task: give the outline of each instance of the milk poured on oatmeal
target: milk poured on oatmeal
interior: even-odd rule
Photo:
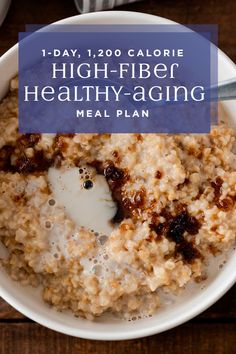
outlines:
[[[64,206],[66,214],[78,225],[97,232],[109,235],[113,228],[110,221],[116,212],[116,206],[112,199],[111,193],[107,184],[105,177],[101,175],[96,175],[91,179],[84,179],[83,176],[85,174],[89,175],[93,169],[89,168],[83,169],[75,167],[71,168],[64,168],[60,169],[50,168],[48,172],[48,177],[50,186],[56,201],[62,206]],[[86,182],[89,181],[91,185],[86,190]]]

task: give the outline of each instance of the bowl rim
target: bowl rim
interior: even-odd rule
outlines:
[[[178,317],[174,318],[170,321],[165,323],[147,326],[145,328],[133,330],[132,331],[124,330],[118,333],[110,333],[96,332],[92,330],[86,330],[79,328],[73,328],[46,317],[35,311],[33,311],[16,299],[13,294],[7,291],[1,283],[0,286],[0,296],[12,306],[24,315],[43,326],[61,333],[85,339],[100,340],[120,340],[135,339],[163,332],[186,322],[205,310],[225,294],[236,281],[236,272],[230,272],[223,283],[220,283],[216,293],[213,293],[205,299],[205,301],[197,305],[187,312],[183,313]],[[58,24],[62,24],[75,21],[82,18],[91,21],[101,19],[101,20],[112,19],[112,17],[118,18],[121,16],[126,19],[130,19],[130,16],[137,20],[147,21],[150,20],[162,22],[168,24],[177,24],[173,21],[162,17],[144,13],[127,11],[103,11],[99,12],[72,16],[53,23]],[[16,44],[0,57],[0,63],[8,60],[11,55],[17,55],[18,44]],[[218,49],[219,56],[233,68],[233,66],[236,74],[236,67],[234,63],[225,53]]]

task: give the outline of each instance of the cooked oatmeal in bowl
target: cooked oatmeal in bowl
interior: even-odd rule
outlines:
[[[228,253],[235,245],[236,215],[235,203],[236,199],[236,157],[234,152],[235,136],[234,131],[222,123],[214,127],[209,135],[109,134],[86,134],[56,135],[42,134],[20,135],[17,130],[17,79],[12,79],[9,93],[0,105],[0,128],[3,133],[0,138],[0,239],[9,254],[0,261],[12,279],[23,284],[41,288],[43,300],[60,311],[69,310],[76,316],[94,319],[105,313],[112,313],[119,317],[127,319],[151,316],[164,306],[163,294],[180,294],[188,284],[202,282],[208,275],[209,257]],[[80,215],[84,206],[77,209],[72,197],[83,193],[85,199],[89,199],[100,178],[103,182],[109,217],[106,228],[96,230],[91,219],[84,225]],[[69,189],[70,200],[62,199]]]

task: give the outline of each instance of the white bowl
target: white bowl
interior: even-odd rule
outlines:
[[[11,0],[1,0],[0,3],[0,25],[2,24],[6,16],[10,6]]]
[[[2,268],[0,271],[1,278],[0,285],[0,296],[19,311],[33,320],[51,329],[70,335],[88,339],[109,340],[117,340],[138,338],[162,332],[181,324],[202,312],[220,298],[234,283],[236,279],[236,256],[235,252],[229,256],[225,265],[219,270],[217,265],[213,266],[207,281],[204,283],[204,288],[200,285],[190,288],[177,298],[175,302],[157,312],[152,318],[131,322],[127,322],[112,318],[105,318],[91,322],[87,320],[73,317],[71,313],[61,313],[57,312],[44,303],[41,299],[39,290],[28,287],[23,287],[19,283],[12,281]],[[61,24],[170,24],[174,22],[163,18],[145,14],[128,12],[112,11],[108,12],[102,12],[76,16],[57,22]],[[18,47],[16,45],[0,58],[0,75],[1,79],[0,98],[7,92],[9,81],[17,72],[18,52]],[[234,64],[223,52],[219,50],[219,80],[226,80],[236,76],[236,68]],[[236,127],[236,101],[232,101],[224,104],[229,114],[231,123]]]

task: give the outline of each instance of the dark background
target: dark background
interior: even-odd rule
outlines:
[[[12,308],[2,300],[0,300],[0,354],[86,354],[90,353],[97,354],[190,354],[208,353],[221,354],[231,354],[236,353],[236,285],[225,296],[209,309],[199,316],[187,323],[164,333],[142,339],[118,342],[103,342],[78,339],[63,335],[47,329],[26,318]],[[236,59],[236,0],[147,0],[142,2],[123,6],[118,9],[122,10],[137,11],[161,16],[185,24],[219,24],[219,46],[235,63]],[[0,29],[0,56],[17,42],[18,32],[23,31],[25,24],[46,24],[78,13],[72,0],[12,0],[11,8],[4,23]]]

